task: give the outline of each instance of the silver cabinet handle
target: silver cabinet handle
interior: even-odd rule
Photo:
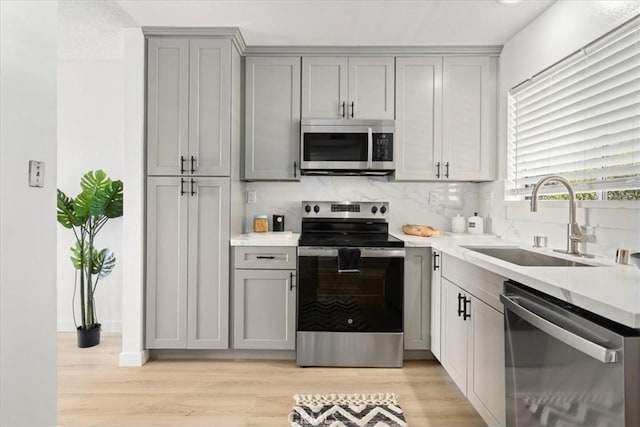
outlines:
[[[529,310],[518,303],[518,297],[508,296],[501,294],[500,299],[506,309],[510,310],[516,315],[551,336],[581,352],[603,363],[616,363],[618,360],[619,350],[607,348],[573,333],[545,319]]]

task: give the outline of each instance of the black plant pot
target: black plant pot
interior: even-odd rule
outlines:
[[[95,326],[88,330],[81,329],[81,327],[77,327],[77,344],[79,348],[83,348],[92,347],[98,345],[100,341],[100,337],[101,325],[96,323]]]

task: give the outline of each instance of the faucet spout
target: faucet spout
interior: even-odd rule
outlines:
[[[567,190],[569,198],[569,216],[567,228],[567,249],[565,253],[577,255],[581,255],[578,249],[578,244],[587,240],[582,234],[579,226],[576,221],[576,201],[574,189],[569,181],[564,177],[557,175],[550,175],[542,178],[534,185],[531,196],[530,205],[531,212],[537,212],[538,193],[544,184],[551,181],[556,181],[563,185]]]

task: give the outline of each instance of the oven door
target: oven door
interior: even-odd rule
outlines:
[[[346,271],[338,269],[338,258],[339,248],[311,247],[299,247],[298,254],[298,331],[327,332],[403,332],[403,290],[405,249],[401,248],[360,248],[360,258],[358,268]]]

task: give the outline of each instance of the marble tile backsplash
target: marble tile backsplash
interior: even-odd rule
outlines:
[[[516,241],[526,245],[532,245],[534,235],[548,236],[548,248],[566,248],[566,225],[568,221],[568,202],[540,202],[536,213],[531,212],[528,202],[516,203],[504,202],[504,181],[478,184],[479,213],[483,216],[490,214],[493,234],[499,235],[508,240]],[[634,252],[640,252],[640,206],[632,202],[609,202],[605,205],[597,206],[592,203],[583,208],[578,201],[577,220],[590,240],[582,245],[580,251],[613,259],[617,248],[624,248]]]
[[[451,219],[458,213],[467,218],[478,210],[478,185],[469,183],[438,183],[394,182],[385,177],[333,177],[303,176],[300,182],[246,182],[246,191],[256,191],[256,204],[246,204],[245,232],[252,231],[252,222],[255,215],[285,214],[285,230],[300,231],[301,223],[301,204],[302,200],[345,201],[388,201],[390,205],[390,231],[400,231],[403,224],[419,224],[428,225],[447,231],[451,229]]]

